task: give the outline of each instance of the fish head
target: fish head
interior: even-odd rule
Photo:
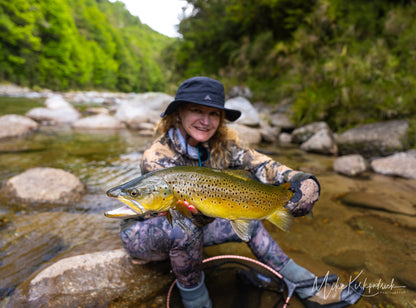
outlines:
[[[118,199],[128,205],[132,210],[141,215],[143,214],[168,211],[174,201],[174,195],[172,189],[167,182],[157,175],[148,174],[132,180],[119,186],[112,188],[107,191],[107,195]]]

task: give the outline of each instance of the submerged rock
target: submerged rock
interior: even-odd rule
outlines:
[[[7,307],[129,307],[136,306],[147,301],[159,294],[167,292],[168,287],[174,279],[169,270],[169,262],[150,263],[145,265],[133,265],[130,258],[123,249],[117,249],[74,256],[62,259],[56,262],[40,271],[16,290]]]
[[[5,115],[0,117],[0,139],[5,138],[15,137],[27,134],[37,130],[39,126],[38,123],[27,117],[13,114],[8,114],[10,115]]]
[[[77,177],[70,173],[60,169],[52,168],[34,168],[26,171],[9,179],[2,191],[7,197],[20,200],[24,202],[35,203],[35,202],[44,203],[50,203],[67,204],[78,200],[86,193],[86,189],[82,182]]]

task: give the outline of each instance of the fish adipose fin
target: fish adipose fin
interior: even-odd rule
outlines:
[[[253,227],[252,222],[249,220],[231,220],[230,223],[234,231],[243,241],[248,242],[251,238],[252,231]]]
[[[285,208],[283,208],[274,212],[273,214],[266,218],[269,221],[279,228],[284,231],[288,231],[290,228],[292,224],[293,220],[293,216],[291,215],[289,210]]]

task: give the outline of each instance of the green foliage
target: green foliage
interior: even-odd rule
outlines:
[[[144,91],[163,90],[167,81],[160,67],[162,62],[157,56],[172,39],[159,34],[142,24],[139,19],[128,12],[122,2],[111,3],[107,0],[100,1],[88,0],[16,0],[16,1],[0,1],[0,81],[7,81],[31,87],[38,86],[57,90],[80,89],[101,89],[125,91]]]
[[[175,69],[187,77],[196,73],[214,75],[226,84],[245,84],[253,90],[256,99],[274,104],[291,102],[293,118],[298,125],[316,121],[326,121],[334,130],[339,131],[361,123],[394,119],[416,119],[416,40],[416,6],[414,0],[393,1],[389,0],[369,1],[353,0],[349,1],[339,0],[295,1],[283,0],[217,0],[213,1],[197,0],[188,0],[194,7],[192,14],[181,21],[179,30],[184,39],[175,43],[170,56],[176,59]]]

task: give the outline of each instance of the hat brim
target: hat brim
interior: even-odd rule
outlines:
[[[209,102],[201,104],[196,102],[180,100],[175,100],[170,103],[166,109],[161,115],[161,117],[165,117],[164,116],[172,113],[180,104],[185,103],[192,103],[205,106],[216,108],[225,111],[225,118],[230,121],[232,122],[238,119],[241,115],[241,111],[233,109],[229,109],[224,107],[219,107],[218,105],[214,104],[210,104]]]

